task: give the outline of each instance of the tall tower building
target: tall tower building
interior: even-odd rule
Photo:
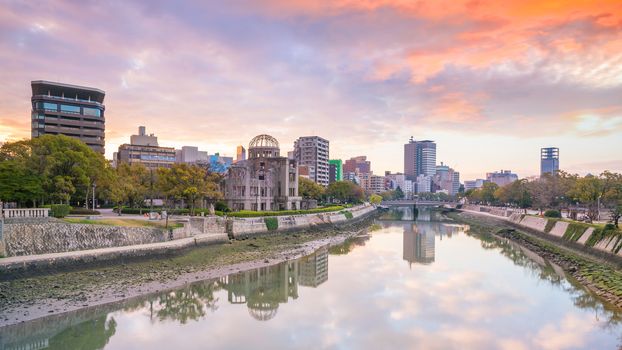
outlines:
[[[105,150],[105,122],[104,113],[105,109],[104,102],[105,93],[101,89],[40,80],[31,82],[32,93],[31,134],[32,138],[47,134],[71,136],[82,141],[95,151],[103,154]]]
[[[242,145],[238,145],[236,151],[236,162],[246,160],[246,150]]]
[[[436,143],[430,140],[416,141],[411,137],[408,143],[404,145],[404,173],[409,180],[413,181],[417,179],[417,177],[421,175],[426,176],[433,176],[436,172]]]
[[[319,184],[327,187],[329,183],[329,141],[318,136],[309,136],[307,137],[300,137],[294,144],[294,156],[299,166],[307,166],[309,170],[309,178]]]
[[[547,173],[552,174],[556,174],[559,170],[559,148],[553,147],[547,148],[541,148],[541,176]]]

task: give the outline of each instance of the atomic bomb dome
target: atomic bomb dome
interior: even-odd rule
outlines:
[[[250,141],[248,151],[249,149],[249,158],[264,158],[279,157],[280,152],[280,148],[279,143],[275,138],[266,134],[262,134],[255,137]]]

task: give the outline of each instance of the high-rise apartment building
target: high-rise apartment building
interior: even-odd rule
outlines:
[[[435,191],[443,191],[452,196],[457,194],[459,190],[460,186],[459,177],[459,172],[448,166],[444,165],[441,161],[441,165],[436,166],[436,173],[433,178],[434,188]]]
[[[176,161],[176,150],[172,147],[160,147],[156,136],[151,134],[147,136],[145,126],[140,126],[138,135],[131,135],[130,140],[130,144],[123,144],[119,146],[118,152],[116,152],[116,165],[123,162],[131,164],[136,163],[140,163],[151,169],[162,167],[170,168]]]
[[[436,143],[430,140],[416,141],[411,137],[408,143],[404,145],[404,174],[406,174],[407,178],[414,181],[419,175],[432,176],[436,173]]]
[[[36,137],[47,134],[56,135],[64,135],[76,138],[82,141],[95,151],[103,154],[105,150],[105,122],[104,113],[105,109],[104,102],[105,92],[100,89],[75,85],[39,80],[31,82],[32,93],[31,136]]]
[[[294,156],[299,166],[307,166],[309,169],[309,178],[320,185],[328,186],[329,182],[329,141],[323,138],[316,136],[310,136],[306,137],[300,137],[294,144]]]
[[[329,183],[331,183],[344,180],[343,179],[343,164],[341,159],[333,159],[329,160]]]
[[[547,148],[541,148],[541,159],[540,157],[541,173],[539,174],[543,175],[546,173],[552,174],[556,174],[559,170],[559,148],[553,147]]]

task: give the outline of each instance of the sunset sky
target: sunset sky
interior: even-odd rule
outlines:
[[[252,136],[266,132],[277,138],[286,152],[298,136],[317,135],[330,139],[331,159],[368,155],[375,173],[403,170],[403,144],[411,137],[436,140],[439,160],[461,171],[461,181],[481,177],[490,170],[511,169],[522,177],[539,174],[539,147],[559,146],[562,168],[572,172],[622,171],[622,1],[367,1],[363,0],[343,1],[14,1],[0,0],[0,142],[30,137],[30,80],[47,80],[96,87],[106,91],[106,154],[108,158],[141,124],[159,137],[161,146],[195,145],[209,152],[233,155],[237,144],[247,145]]]

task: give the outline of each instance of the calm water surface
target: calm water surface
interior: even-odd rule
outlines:
[[[616,349],[622,343],[621,313],[604,305],[572,281],[564,277],[561,269],[510,242],[469,235],[467,227],[434,221],[435,217],[423,211],[416,222],[395,220],[412,220],[412,213],[406,210],[388,215],[373,226],[369,237],[356,238],[339,247],[323,248],[305,258],[197,284],[171,292],[141,298],[111,306],[85,310],[46,322],[35,322],[0,332],[0,348],[13,349],[193,349],[216,348],[240,349],[301,348],[371,349],[399,348],[444,349]]]

